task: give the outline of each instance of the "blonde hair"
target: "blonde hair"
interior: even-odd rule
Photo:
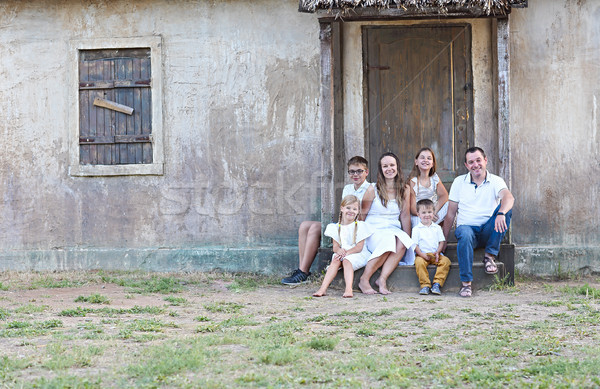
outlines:
[[[401,166],[398,157],[394,153],[388,152],[383,154],[380,158],[378,162],[378,172],[376,185],[377,193],[383,205],[383,206],[387,208],[387,203],[389,200],[386,188],[386,182],[381,165],[381,161],[386,157],[391,157],[395,159],[396,163],[397,173],[394,179],[394,187],[396,194],[396,200],[398,205],[401,210],[402,206],[402,203],[404,199],[405,187],[406,183],[402,176]]]
[[[338,235],[341,241],[341,232],[342,212],[341,208],[351,204],[358,203],[359,205],[359,210],[356,215],[354,219],[354,223],[355,227],[354,226],[353,241],[353,245],[356,245],[356,241],[358,225],[358,219],[360,215],[360,200],[356,196],[352,195],[348,195],[343,198],[340,207],[340,211],[338,221]],[[341,242],[340,243],[341,246]]]

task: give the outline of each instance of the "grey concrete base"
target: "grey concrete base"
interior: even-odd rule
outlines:
[[[296,246],[231,247],[209,246],[211,247],[181,248],[119,249],[85,248],[26,251],[14,250],[0,252],[0,271],[56,271],[79,270],[136,270],[166,272],[208,271],[251,272],[266,274],[287,274],[297,267],[298,250]]]
[[[539,276],[548,276],[561,277],[571,275],[600,275],[600,247],[562,247],[558,246],[536,247],[519,246],[516,250],[517,263],[516,267],[520,274]]]

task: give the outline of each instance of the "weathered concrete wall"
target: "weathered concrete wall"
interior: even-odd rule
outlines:
[[[600,1],[550,0],[530,0],[528,9],[513,10],[510,19],[511,27],[511,130],[513,191],[517,201],[513,224],[513,239],[517,246],[517,266],[523,273],[548,274],[577,271],[600,272],[600,137],[599,133],[600,73]]]
[[[297,13],[297,0],[227,1],[52,1],[3,1],[0,5],[0,133],[2,137],[0,157],[0,269],[102,268],[135,267],[162,269],[226,268],[231,270],[278,271],[289,268],[295,261],[296,229],[300,221],[320,214],[319,194],[320,148],[318,23],[313,16]],[[72,177],[68,172],[70,135],[68,128],[70,63],[67,51],[72,39],[158,36],[162,36],[163,113],[165,172],[163,176]]]

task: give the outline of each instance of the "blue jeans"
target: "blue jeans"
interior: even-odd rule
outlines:
[[[506,232],[501,233],[494,231],[496,215],[500,207],[500,204],[495,210],[490,219],[484,224],[480,226],[476,226],[462,225],[456,228],[455,233],[457,240],[457,252],[460,278],[462,282],[471,282],[473,279],[472,271],[474,252],[475,248],[485,247],[485,252],[497,256],[499,251],[501,242]],[[512,209],[504,215],[508,229],[512,214]]]

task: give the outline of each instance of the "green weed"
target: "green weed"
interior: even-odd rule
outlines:
[[[561,290],[563,293],[584,296],[587,298],[595,299],[600,298],[600,289],[589,286],[587,282],[583,285],[575,287],[571,286],[564,286]]]
[[[14,313],[31,314],[38,313],[46,311],[49,307],[46,305],[35,305],[30,303],[19,307],[14,310]]]
[[[92,295],[85,297],[87,296],[79,296],[73,301],[76,302],[85,302],[93,304],[110,304],[110,300],[105,296],[99,295],[101,294],[92,294]]]
[[[169,296],[167,297],[166,297],[162,300],[169,302],[171,306],[177,306],[184,305],[188,304],[188,300],[182,297],[177,297]]]
[[[339,338],[335,337],[314,337],[306,343],[308,347],[315,350],[332,351],[336,346],[339,342]]]

